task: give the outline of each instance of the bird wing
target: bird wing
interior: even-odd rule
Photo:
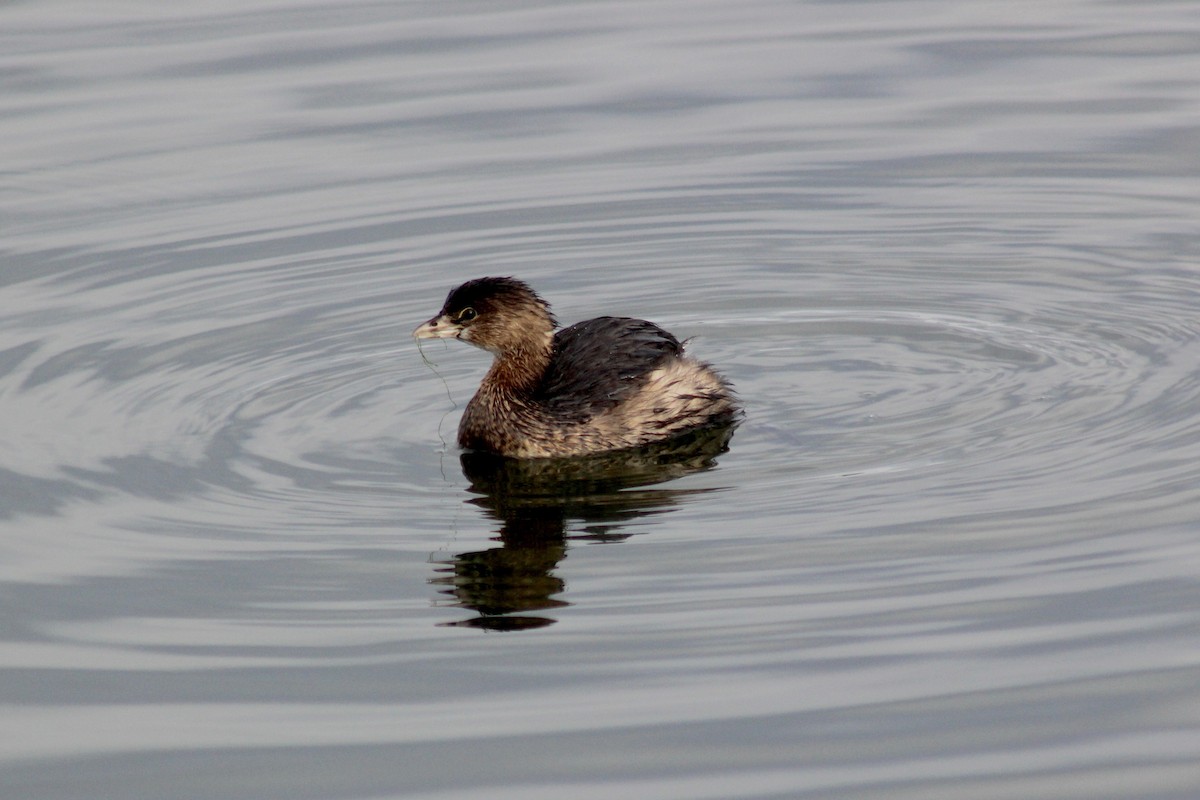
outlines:
[[[584,419],[620,404],[641,386],[646,375],[665,361],[682,354],[682,345],[673,335],[653,323],[638,318],[600,317],[575,324],[556,333],[553,342],[554,356],[538,391],[539,399],[557,414],[570,418]]]

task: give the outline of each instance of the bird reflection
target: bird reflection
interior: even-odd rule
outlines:
[[[687,497],[706,490],[643,488],[714,467],[716,457],[727,450],[733,424],[704,430],[645,448],[563,459],[512,459],[474,451],[461,454],[460,462],[476,504],[498,523],[496,539],[500,547],[461,553],[440,564],[433,580],[450,604],[479,612],[477,617],[443,624],[492,630],[519,630],[543,627],[556,621],[545,612],[568,604],[558,598],[566,584],[553,571],[566,555],[568,540],[619,541],[631,535],[620,530],[629,520],[670,510]],[[578,521],[580,532],[567,536],[568,524]]]

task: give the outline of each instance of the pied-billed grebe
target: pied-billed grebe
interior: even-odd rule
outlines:
[[[547,303],[523,282],[505,276],[471,280],[452,290],[439,314],[413,331],[416,338],[457,338],[495,354],[494,363],[464,411],[457,438],[461,447],[515,457],[574,456],[634,447],[664,440],[707,426],[729,424],[740,412],[729,384],[706,364],[685,357],[682,344],[670,333],[649,322],[632,318],[598,317],[555,332],[556,322]]]

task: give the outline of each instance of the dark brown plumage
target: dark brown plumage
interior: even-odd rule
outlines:
[[[462,447],[518,457],[568,456],[608,451],[661,441],[702,427],[732,422],[740,411],[728,383],[707,365],[685,356],[682,345],[672,334],[645,320],[602,316],[553,332],[556,322],[547,303],[523,282],[510,278],[483,278],[469,281],[451,291],[440,313],[413,333],[418,338],[458,338],[494,353],[495,361],[465,411],[459,429],[459,442]]]

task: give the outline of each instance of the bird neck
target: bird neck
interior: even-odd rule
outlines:
[[[532,393],[540,383],[550,364],[552,353],[552,338],[548,335],[544,341],[498,352],[483,383],[497,389],[519,395],[527,395]]]

